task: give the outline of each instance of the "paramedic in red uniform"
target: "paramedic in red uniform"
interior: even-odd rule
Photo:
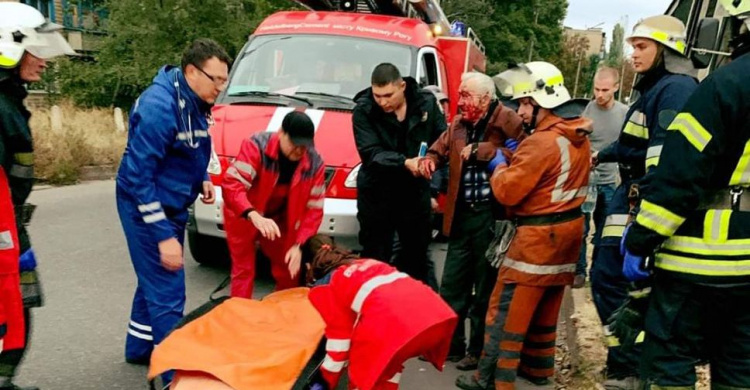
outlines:
[[[227,170],[222,186],[224,194],[224,218],[228,245],[232,259],[231,282],[231,295],[235,297],[252,298],[255,273],[256,250],[260,249],[270,260],[272,274],[276,282],[276,290],[300,286],[299,270],[302,256],[300,246],[316,233],[322,221],[325,188],[324,183],[324,162],[315,150],[313,141],[315,130],[311,120],[304,112],[292,111],[283,119],[280,131],[256,134],[243,141],[237,158]]]
[[[362,390],[397,390],[404,363],[410,358],[422,356],[441,372],[450,346],[451,338],[457,322],[457,315],[430,287],[387,264],[373,259],[360,259],[349,252],[335,247],[328,236],[316,236],[311,239],[308,248],[313,257],[312,264],[308,271],[308,281],[316,284],[309,293],[309,299],[321,315],[326,324],[326,356],[321,367],[321,374],[331,389],[335,388],[344,369],[348,366],[350,388]]]

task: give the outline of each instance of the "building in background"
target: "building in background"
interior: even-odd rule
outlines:
[[[574,36],[580,36],[588,41],[588,48],[585,54],[587,58],[595,55],[602,56],[606,49],[606,33],[600,28],[592,28],[583,30],[566,27],[564,29],[565,38],[569,39]]]

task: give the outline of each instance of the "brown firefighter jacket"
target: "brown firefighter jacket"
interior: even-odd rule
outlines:
[[[517,217],[542,216],[574,210],[582,205],[586,197],[590,168],[590,144],[587,135],[591,126],[591,120],[582,117],[566,120],[552,114],[541,121],[533,134],[523,141],[513,156],[509,166],[502,164],[497,167],[490,180],[494,197],[507,208],[510,214]],[[570,285],[574,277],[575,265],[578,258],[583,234],[583,217],[568,221],[547,225],[519,226],[501,268],[498,280],[535,286]]]

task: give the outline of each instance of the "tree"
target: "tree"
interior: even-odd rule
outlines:
[[[589,47],[589,41],[583,36],[578,34],[567,37],[556,54],[547,60],[554,64],[559,68],[563,75],[567,88],[573,96],[577,92],[583,92],[583,86],[588,85],[586,70],[590,68],[590,64],[591,58],[586,58],[586,53]]]
[[[624,37],[625,33],[624,28],[621,24],[617,23],[613,29],[612,36],[612,40],[610,44],[610,49],[607,60],[607,65],[612,66],[617,66],[621,64],[623,60],[623,53]]]
[[[109,11],[108,29],[110,34],[102,41],[101,51],[96,55],[94,62],[62,61],[60,65],[59,79],[62,93],[72,96],[75,102],[87,106],[115,106],[129,107],[141,91],[148,86],[159,67],[165,64],[179,64],[180,56],[185,47],[196,38],[210,37],[225,47],[231,56],[235,57],[247,40],[248,36],[264,17],[284,7],[288,8],[291,3],[283,0],[107,0],[106,5]]]

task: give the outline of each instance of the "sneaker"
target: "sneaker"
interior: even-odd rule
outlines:
[[[575,275],[574,281],[572,287],[573,288],[575,289],[579,289],[585,286],[586,280],[586,276],[584,275]]]
[[[455,385],[461,389],[466,390],[494,390],[495,387],[493,383],[486,386],[482,386],[473,374],[464,374],[459,376],[456,380]]]
[[[641,386],[640,380],[636,377],[627,377],[619,379],[612,378],[606,379],[603,384],[604,389],[609,390],[640,390]]]
[[[477,369],[479,360],[478,357],[471,354],[468,354],[462,358],[456,365],[456,369],[463,371],[469,371]]]

